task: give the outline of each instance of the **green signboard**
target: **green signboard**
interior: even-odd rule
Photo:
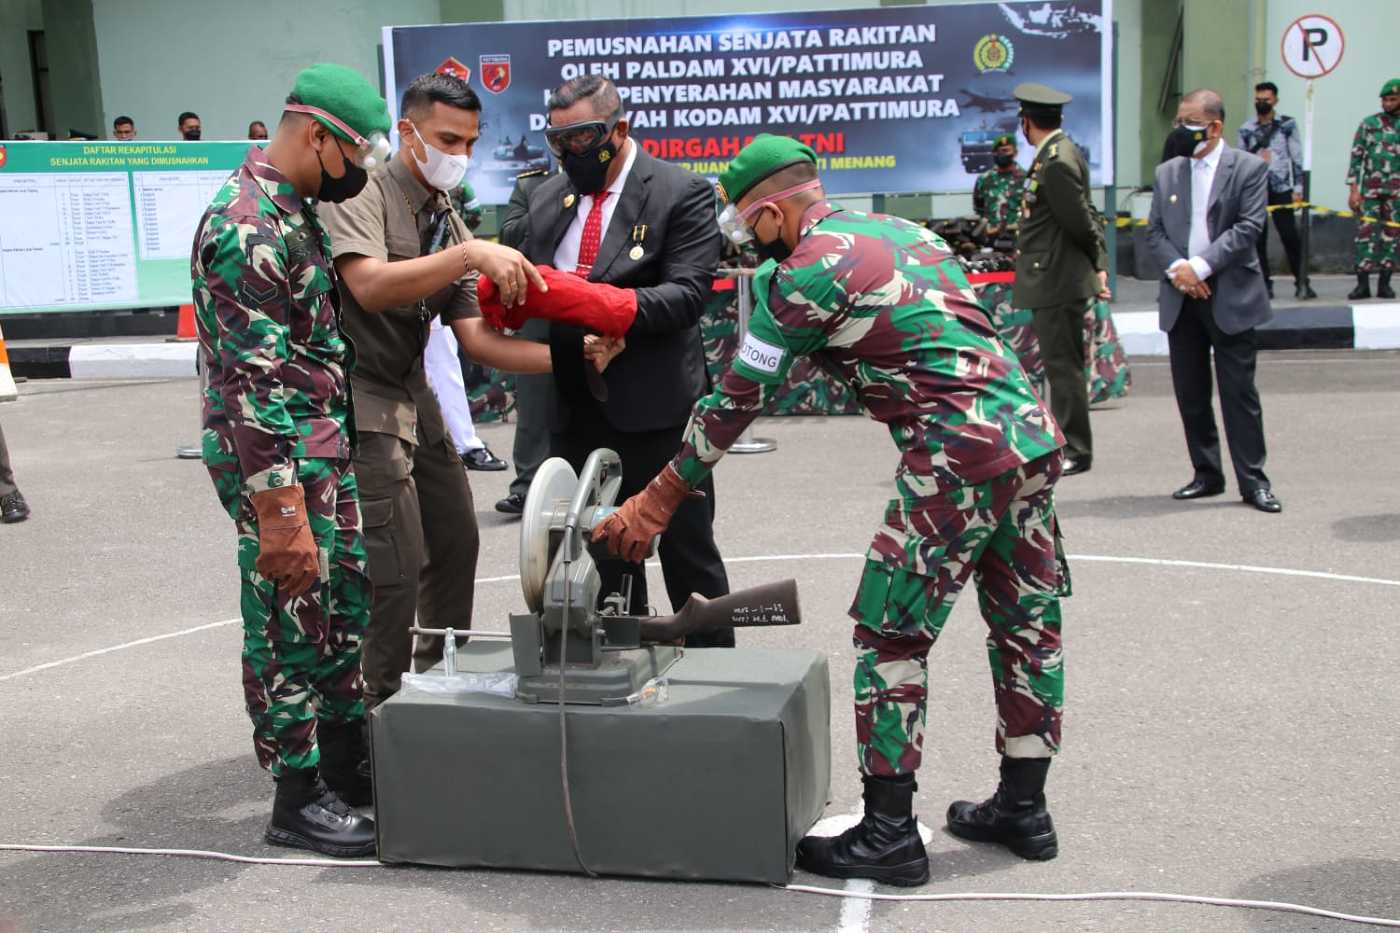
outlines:
[[[195,228],[211,198],[246,155],[248,142],[18,142],[0,142],[0,314],[97,310],[178,305],[191,301],[189,258]]]

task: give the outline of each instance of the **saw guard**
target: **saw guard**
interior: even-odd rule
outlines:
[[[556,457],[545,460],[537,470],[526,497],[522,514],[519,554],[520,580],[524,599],[531,612],[542,612],[547,576],[554,556],[551,538],[556,512],[560,523],[578,486],[578,476],[566,460]]]

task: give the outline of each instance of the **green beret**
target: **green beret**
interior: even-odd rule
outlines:
[[[1380,96],[1386,96],[1391,94],[1400,93],[1400,78],[1393,78],[1384,84],[1380,92]]]
[[[994,143],[994,147],[1000,147],[1006,145],[1016,146],[1015,138],[1010,134],[1002,134],[995,139]]]
[[[791,137],[764,133],[758,136],[738,153],[719,178],[718,191],[724,203],[735,204],[757,184],[782,169],[804,161],[816,165],[816,155],[810,147]]]
[[[333,63],[319,63],[302,70],[297,76],[292,94],[303,104],[326,111],[366,138],[377,132],[387,135],[391,125],[386,101],[372,84],[354,69]],[[320,117],[314,117],[335,135],[349,142],[353,142],[342,130]]]

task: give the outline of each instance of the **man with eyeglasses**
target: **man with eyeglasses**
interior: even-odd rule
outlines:
[[[748,334],[716,391],[697,404],[682,443],[644,491],[628,499],[593,535],[623,557],[638,555],[779,391],[798,357],[811,356],[854,388],[872,417],[887,425],[900,454],[895,491],[871,545],[850,615],[854,620],[856,749],[864,786],[864,818],[838,837],[807,836],[798,844],[797,866],[821,875],[911,886],[927,882],[930,866],[913,812],[916,772],[921,763],[927,700],[927,657],[964,585],[972,579],[985,622],[997,710],[996,749],[1002,757],[998,790],[985,802],[955,801],[946,813],[949,831],[968,840],[1000,843],[1028,860],[1055,858],[1058,841],[1043,793],[1050,762],[1060,745],[1063,682],[1060,599],[1069,589],[1052,492],[1062,471],[1064,439],[1015,357],[999,340],[955,256],[936,234],[903,219],[842,209],[826,199],[812,149],[789,137],[763,134],[743,149],[720,177],[721,225],[734,242],[753,242],[764,261],[754,273],[755,305]]]
[[[551,449],[580,469],[590,451],[604,446],[619,452],[623,466],[623,497],[637,492],[675,453],[694,402],[710,390],[699,325],[719,261],[721,240],[715,225],[714,190],[700,176],[649,156],[633,138],[616,88],[610,80],[590,75],[567,81],[549,96],[546,142],[563,170],[539,184],[529,196],[528,238],[524,250],[532,261],[582,278],[635,315],[625,332],[626,346],[602,374],[601,385],[587,373],[583,347],[586,328],[558,320],[550,321],[550,343],[554,353],[555,405]],[[710,598],[728,593],[728,580],[713,533],[714,483],[708,476],[696,486],[702,494],[682,502],[658,550],[671,606],[678,610],[694,592]],[[642,611],[649,604],[644,570],[639,562],[624,570],[605,568],[602,593],[620,591],[622,574],[631,575],[632,611]],[[688,646],[733,647],[733,629],[688,638]]]
[[[387,152],[388,111],[384,101],[364,77],[343,65],[317,64],[299,73],[276,133],[266,148],[250,147],[243,163],[218,192],[196,229],[191,266],[201,364],[209,379],[203,403],[203,457],[222,505],[236,524],[243,630],[243,684],[258,761],[276,779],[276,795],[266,841],[345,858],[375,852],[375,824],[350,808],[370,802],[359,739],[365,715],[360,647],[368,622],[371,593],[352,450],[355,436],[348,374],[355,354],[342,332],[331,247],[313,198],[325,205],[355,196]]]

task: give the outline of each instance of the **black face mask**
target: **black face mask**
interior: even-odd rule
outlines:
[[[182,132],[183,138],[187,141],[199,141],[201,138],[201,129],[193,129]]]
[[[999,168],[1005,168],[1010,166],[1014,161],[1014,156],[1009,154],[1004,154],[998,153],[994,155],[994,163]]]
[[[791,254],[793,250],[782,239],[780,227],[779,235],[773,241],[765,242],[758,239],[755,232],[754,244],[755,250],[761,261],[773,260],[778,263],[784,262]]]
[[[609,139],[596,147],[580,155],[566,150],[561,159],[563,170],[579,193],[586,196],[596,194],[601,191],[606,183],[607,172],[617,154],[618,147]]]
[[[321,159],[321,154],[317,152],[318,163],[321,167],[321,176],[316,200],[332,203],[339,203],[355,197],[364,189],[368,181],[368,171],[355,165],[348,159],[344,160],[345,174],[338,178],[329,175]]]
[[[1186,126],[1178,126],[1167,136],[1163,151],[1163,161],[1179,156],[1189,157],[1193,155],[1197,145],[1208,139],[1208,128],[1192,129]]]
[[[1254,107],[1257,114],[1261,116],[1268,114],[1273,110],[1273,105],[1265,101],[1256,100],[1254,103]]]

